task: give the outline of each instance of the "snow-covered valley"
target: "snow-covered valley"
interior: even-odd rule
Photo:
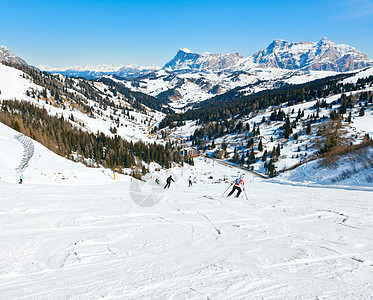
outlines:
[[[149,174],[147,182],[141,182],[124,175],[118,175],[115,182],[104,169],[88,168],[59,157],[35,142],[35,152],[24,174],[24,183],[20,186],[15,169],[22,158],[22,146],[13,137],[15,131],[3,125],[0,129],[1,158],[0,163],[0,251],[2,259],[0,265],[0,293],[2,299],[197,299],[369,299],[373,297],[373,235],[372,188],[322,187],[282,183],[271,180],[263,180],[246,173],[245,179],[247,198],[226,198],[221,195],[230,187],[229,183],[237,174],[237,169],[201,159],[195,159],[195,166],[178,167]],[[176,182],[167,190],[163,189],[164,180],[171,172]],[[138,205],[139,200],[148,197],[153,200],[152,205]],[[191,175],[193,179],[193,187],[187,187],[187,179]],[[162,181],[159,186],[152,181],[155,176]]]
[[[184,48],[163,68],[116,65],[82,66],[64,71],[101,78],[94,80],[47,74],[35,69],[4,47],[0,48],[0,254],[0,299],[322,299],[373,299],[373,142],[372,63],[365,54],[349,46],[335,44],[323,38],[317,43],[288,43],[279,39],[249,59],[235,53],[225,55],[206,53],[198,54]],[[240,198],[226,197],[237,177],[243,177],[245,189]],[[168,190],[163,187],[171,174],[174,180]],[[195,110],[185,111],[185,106],[195,104]]]

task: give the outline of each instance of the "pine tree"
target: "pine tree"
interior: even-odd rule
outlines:
[[[236,147],[234,151],[233,162],[236,163],[237,163],[239,159],[239,156],[237,152],[237,151]]]
[[[255,159],[256,160],[254,152],[254,148],[251,148],[251,150],[247,159],[247,164],[250,165],[253,163],[255,163]]]
[[[274,166],[274,161],[271,159],[268,165],[269,178],[270,176],[271,178],[275,176],[276,175],[275,164]]]
[[[292,130],[290,121],[289,116],[288,116],[285,121],[285,123],[283,127],[284,131],[284,136],[287,140],[289,138],[292,133]]]
[[[261,153],[263,151],[263,147],[262,140],[261,138],[258,145],[258,149]]]
[[[350,110],[348,117],[346,118],[346,122],[351,123],[352,121],[352,114]]]
[[[243,153],[240,160],[240,164],[242,167],[245,163],[245,157],[244,153]]]
[[[267,159],[267,154],[268,156],[267,151],[268,150],[265,150],[262,157],[262,161],[265,162]]]
[[[19,132],[20,132],[20,126],[18,122],[19,121],[15,121],[13,125],[13,129]]]

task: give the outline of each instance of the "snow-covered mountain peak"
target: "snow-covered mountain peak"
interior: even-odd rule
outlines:
[[[330,41],[327,37],[324,37],[321,39],[320,40],[318,43],[333,43],[334,45],[334,43]]]
[[[17,63],[25,65],[27,65],[26,61],[25,61],[19,57],[15,56],[15,54],[10,51],[6,46],[2,45],[0,45],[0,62],[3,61],[5,61],[11,63]]]
[[[268,49],[273,49],[281,47],[283,47],[283,45],[287,43],[287,42],[281,39],[276,39],[274,40],[273,40],[267,48]]]
[[[207,52],[200,54],[193,52],[188,49],[180,49],[172,60],[171,60],[162,68],[171,71],[214,71],[212,72],[228,71],[247,70],[256,65],[261,65],[261,67],[277,68],[294,70],[299,69],[329,71],[334,71],[341,72],[350,71],[372,65],[372,61],[367,58],[366,54],[358,50],[351,46],[342,44],[336,44],[325,37],[316,42],[311,42],[307,41],[301,42],[289,42],[282,39],[275,39],[264,49],[255,53],[252,57],[245,58],[238,53],[222,54],[215,54]]]
[[[207,52],[200,54],[189,51],[183,51],[186,49],[180,49],[177,53],[174,58],[165,64],[163,68],[164,69],[171,71],[189,70],[194,71],[213,71],[232,70],[240,62],[245,58],[238,53],[222,54],[215,54]]]
[[[180,48],[179,51],[181,51],[185,53],[194,53],[194,52],[187,48]]]
[[[265,67],[272,67],[286,69],[301,69],[322,70],[343,72],[362,68],[371,65],[371,61],[369,61],[365,53],[361,52],[350,46],[342,44],[336,44],[325,37],[317,42],[300,42],[292,43],[282,40],[274,40],[266,49],[256,52],[253,56],[253,61],[260,64]]]

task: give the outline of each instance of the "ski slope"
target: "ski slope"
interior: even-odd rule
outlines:
[[[38,183],[49,184],[59,183],[64,185],[79,184],[99,184],[111,181],[112,172],[109,170],[94,168],[86,168],[83,164],[74,162],[70,160],[63,158],[52,152],[36,141],[32,141],[35,147],[34,154],[28,163],[27,169],[23,172],[25,183],[34,184]],[[18,183],[20,174],[15,169],[23,159],[24,149],[21,143],[14,138],[19,133],[0,122],[0,182],[4,181],[12,183]]]
[[[0,129],[0,256],[0,299],[256,299],[369,299],[373,297],[373,236],[372,189],[365,190],[291,185],[269,181],[262,181],[249,175],[245,177],[248,198],[225,198],[221,196],[237,173],[236,169],[196,158],[194,167],[188,165],[168,171],[164,170],[146,175],[147,183],[141,183],[123,175],[113,182],[107,170],[88,168],[59,157],[34,141],[35,153],[25,174],[24,184],[18,185],[18,175],[14,170],[22,158],[22,145],[12,137],[16,132],[1,124]],[[172,174],[176,182],[167,191],[151,182],[156,177],[160,178],[162,186],[168,174]],[[150,196],[155,199],[154,205],[140,206],[137,198]],[[187,188],[187,179],[191,175],[193,179],[193,187]],[[60,171],[65,179],[57,176]]]

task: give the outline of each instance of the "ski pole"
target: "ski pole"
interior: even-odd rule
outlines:
[[[223,196],[228,190],[232,185],[231,183],[230,186],[225,190],[221,196]]]
[[[246,199],[247,201],[248,199],[248,198],[245,190],[244,188],[244,192]]]

